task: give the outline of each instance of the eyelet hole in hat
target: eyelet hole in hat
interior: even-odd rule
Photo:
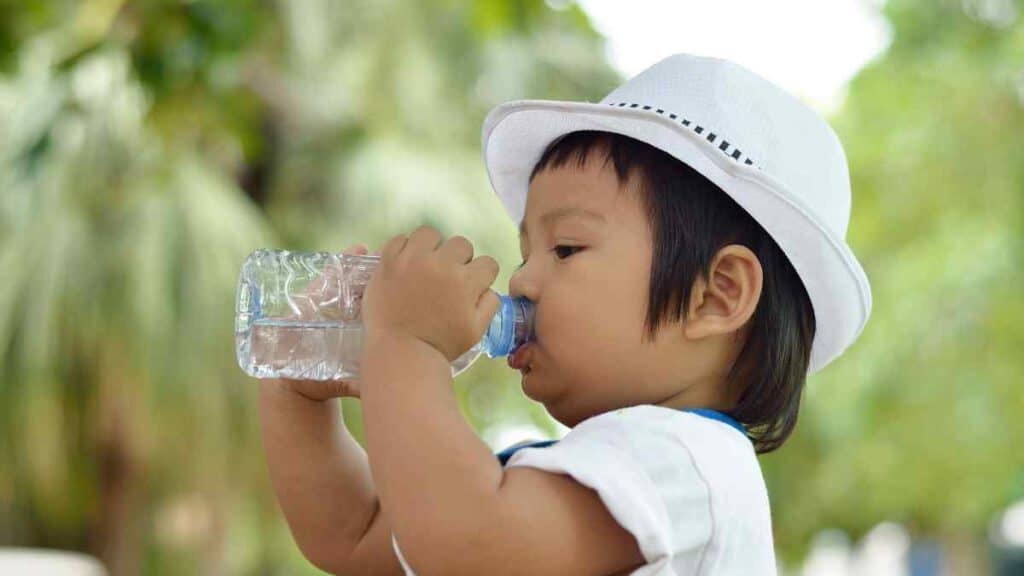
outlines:
[[[611,102],[609,106],[626,107],[633,109],[639,108],[659,115],[666,115],[666,110],[659,108],[652,110],[652,106],[638,103],[622,102]],[[733,160],[740,162],[743,155],[740,149],[734,147],[730,153],[730,144],[727,140],[722,139],[720,144],[717,148]],[[711,131],[709,131],[706,137],[706,139],[713,144],[718,135]],[[698,135],[703,134],[705,127],[696,125],[691,128]],[[689,119],[682,118],[680,122],[683,126],[690,127],[692,123]],[[743,164],[756,167],[751,159],[748,157],[743,159]],[[676,120],[680,117],[674,113],[667,113],[668,118],[672,120]]]

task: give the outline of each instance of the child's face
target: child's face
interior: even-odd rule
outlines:
[[[603,164],[603,155],[593,152],[583,168],[577,168],[574,162],[538,173],[530,185],[524,220],[526,234],[519,237],[525,263],[510,279],[510,295],[525,296],[536,303],[535,342],[527,357],[532,366],[522,384],[525,395],[544,404],[552,416],[569,427],[591,416],[617,408],[645,403],[676,406],[715,405],[712,367],[723,360],[720,350],[710,348],[708,343],[685,337],[680,323],[662,323],[653,344],[642,342],[647,305],[652,249],[651,231],[633,180],[621,192],[613,166]],[[569,208],[590,211],[594,216],[572,214],[557,218],[553,216]]]

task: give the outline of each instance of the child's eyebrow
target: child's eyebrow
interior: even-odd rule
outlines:
[[[566,206],[549,212],[540,217],[540,222],[543,227],[548,227],[558,220],[569,217],[583,217],[603,224],[607,221],[603,215],[594,211],[574,206]],[[524,217],[519,226],[519,232],[520,238],[524,238],[528,237],[526,218]]]

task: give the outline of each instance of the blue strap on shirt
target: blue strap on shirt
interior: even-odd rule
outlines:
[[[680,409],[685,412],[690,412],[705,417],[723,422],[737,430],[746,437],[746,431],[742,424],[726,414],[712,409],[702,408],[694,408],[692,409]],[[496,454],[501,465],[504,466],[514,453],[519,450],[524,448],[545,447],[555,444],[558,440],[544,440],[513,446],[508,448]]]

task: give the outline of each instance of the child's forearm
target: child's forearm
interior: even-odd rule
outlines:
[[[278,380],[261,380],[260,385],[260,416],[264,447],[271,483],[298,547],[310,561],[324,569],[340,566],[363,535],[377,506],[377,494],[371,475],[366,453],[345,428],[337,400],[319,401],[309,399],[289,389]]]
[[[363,378],[361,395],[370,460],[382,504],[405,557],[420,572],[452,573],[452,558],[460,548],[478,540],[484,527],[493,526],[497,520],[494,516],[504,472],[488,446],[482,441],[459,411],[452,385],[451,365],[447,359],[428,344],[411,338],[398,338],[382,333],[375,339],[366,341],[366,351],[361,367]]]

